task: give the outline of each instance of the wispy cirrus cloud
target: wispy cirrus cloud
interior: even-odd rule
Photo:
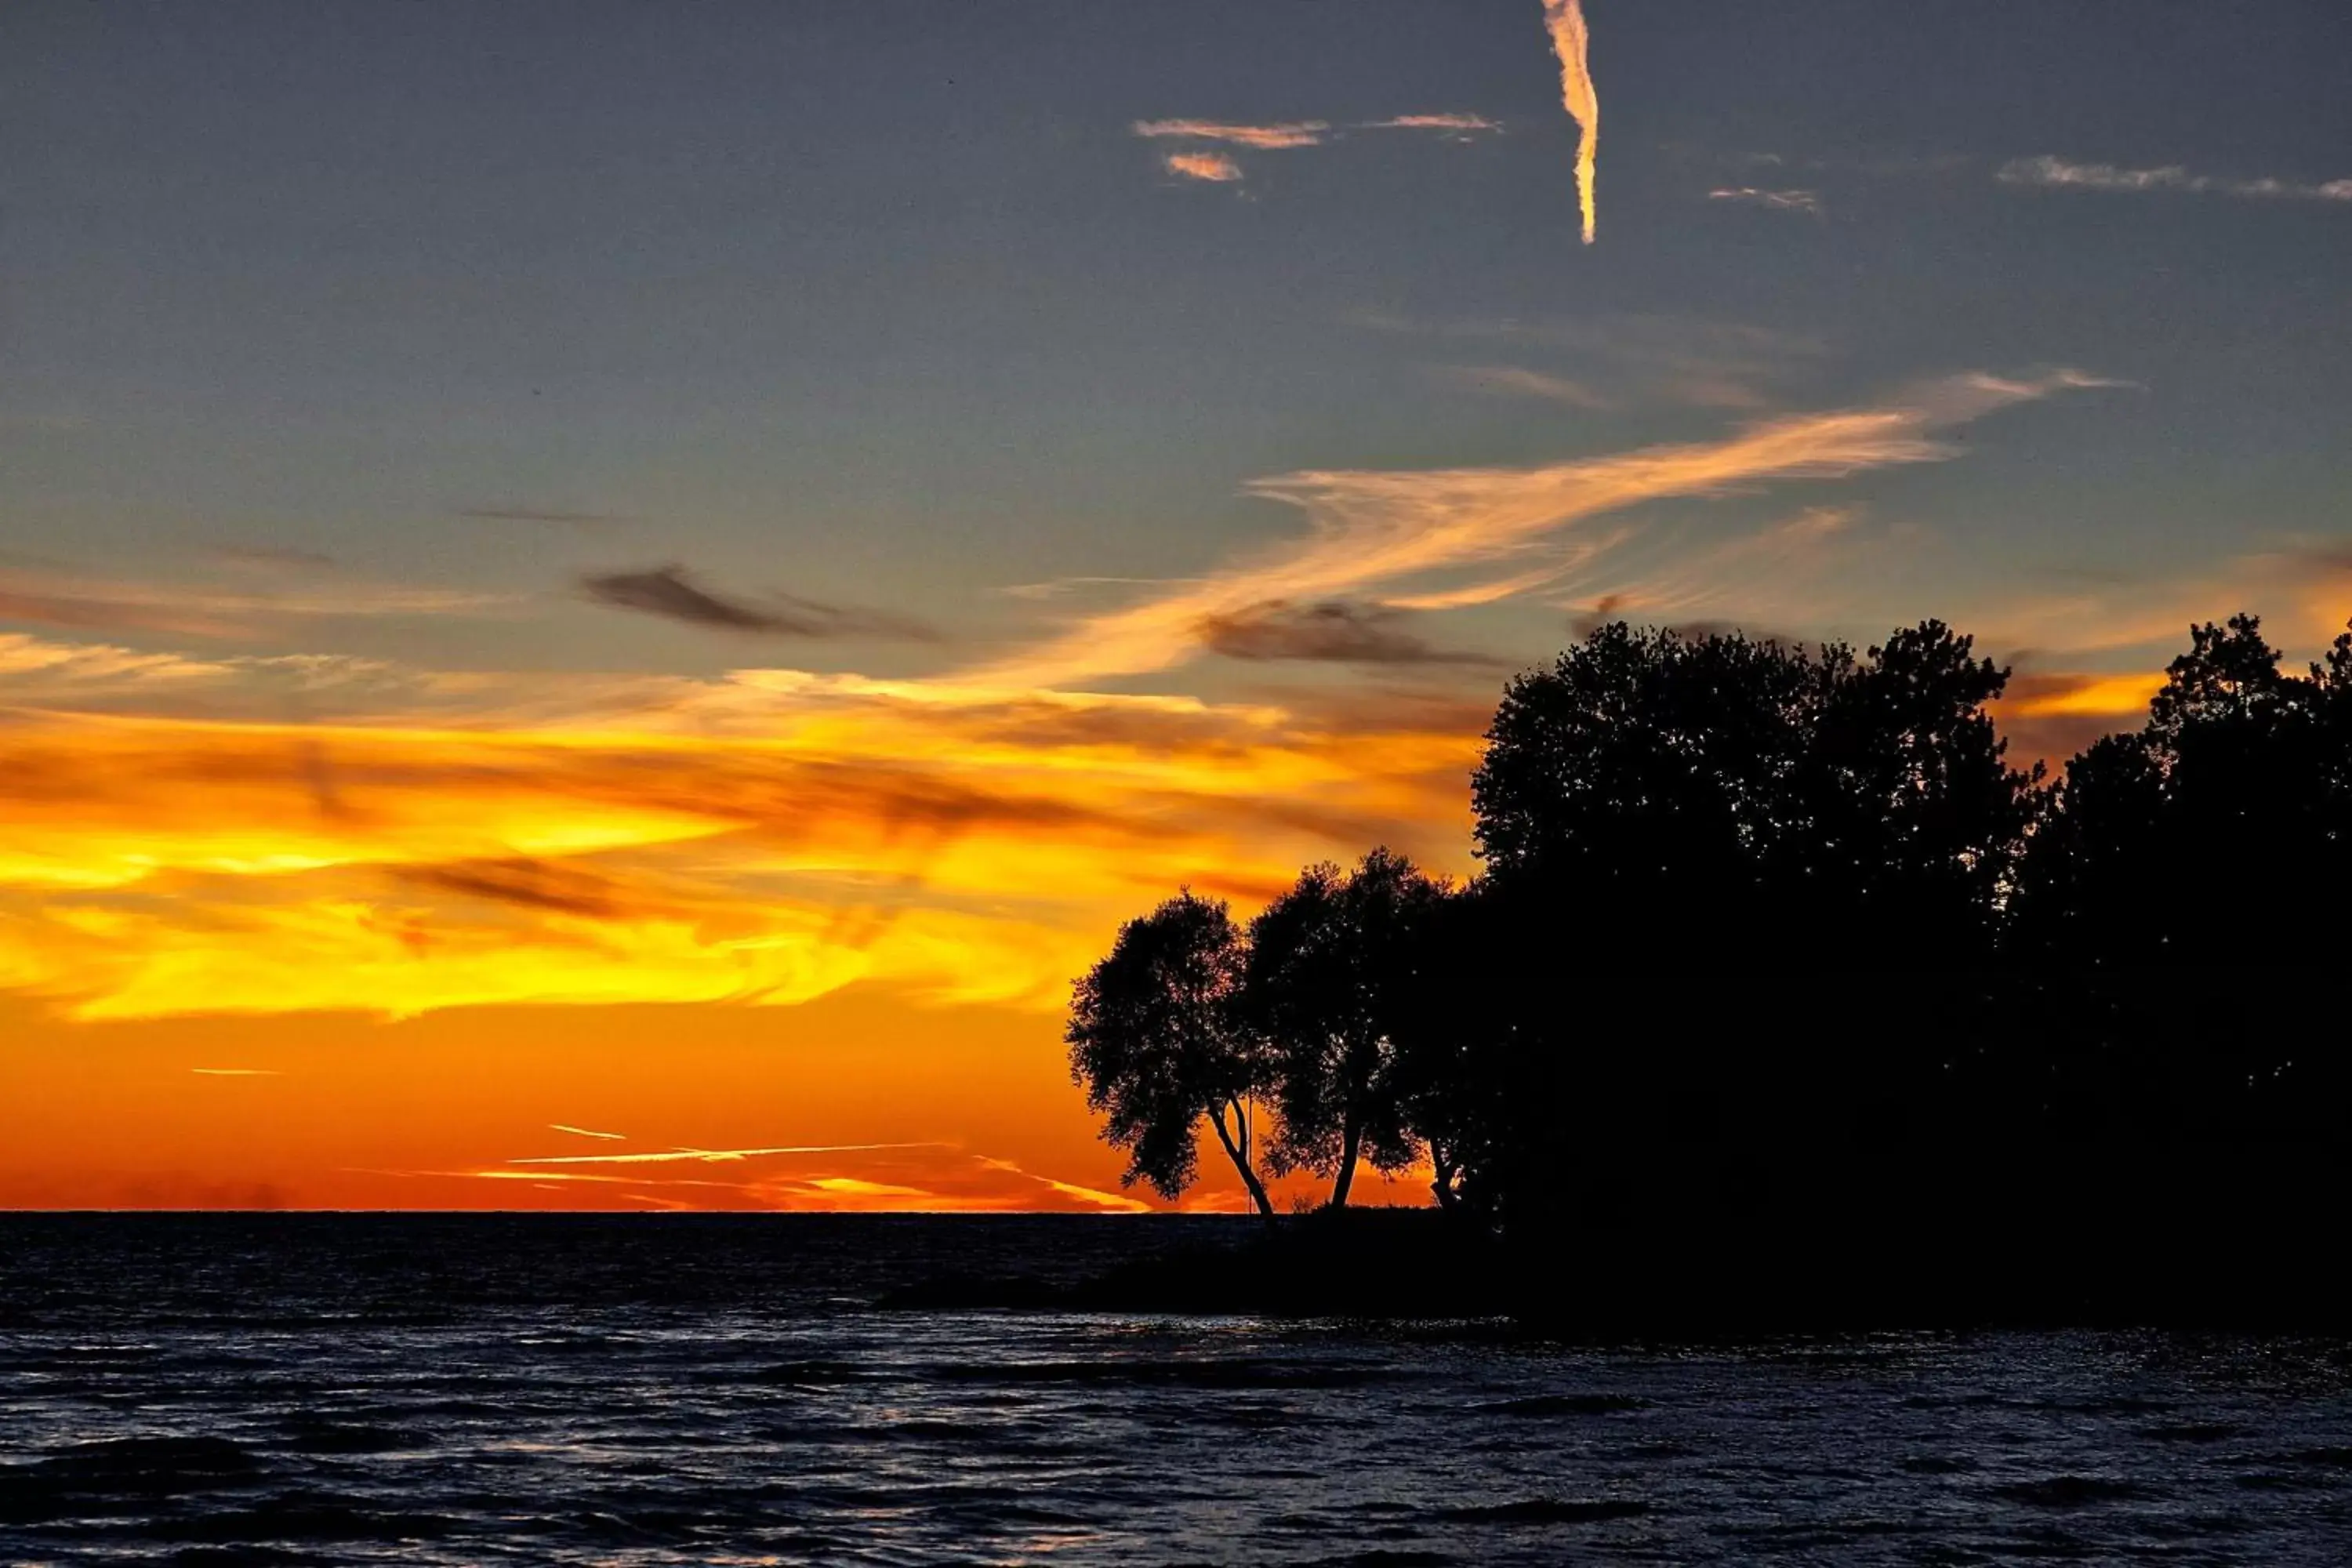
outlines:
[[[1260,151],[1290,149],[1319,145],[1331,128],[1327,121],[1312,121],[1256,124],[1217,121],[1192,119],[1136,121],[1131,127],[1135,135],[1149,139],[1175,139],[1227,143]]]
[[[215,559],[238,567],[268,571],[311,572],[331,570],[337,563],[332,556],[320,552],[290,546],[224,544],[207,547],[205,553]]]
[[[1946,460],[1958,453],[1936,433],[2004,407],[2102,383],[2079,372],[2060,371],[2021,380],[1974,373],[1925,384],[1883,405],[1764,420],[1720,441],[1654,447],[1617,455],[1527,468],[1402,471],[1315,470],[1255,481],[1248,493],[1297,507],[1309,521],[1309,536],[1164,595],[1085,620],[1056,638],[963,676],[976,683],[1043,688],[1160,669],[1186,659],[1201,646],[1200,627],[1273,601],[1318,602],[1445,568],[1502,559],[1585,521],[1647,501],[1716,494],[1780,479],[1836,477],[1884,467]]]
[[[1167,153],[1162,159],[1163,167],[1171,174],[1185,179],[1213,184],[1237,183],[1244,179],[1244,173],[1239,164],[1228,155],[1213,150]]]
[[[1511,365],[1451,365],[1439,368],[1438,374],[1453,384],[1476,391],[1538,399],[1601,412],[1616,406],[1614,401],[1584,382],[1568,377]]]
[[[1826,344],[1809,337],[1746,323],[1679,315],[1621,314],[1567,318],[1423,320],[1371,313],[1357,319],[1360,325],[1379,331],[1504,344],[1517,352],[1544,351],[1571,361],[1575,374],[1556,377],[1552,387],[1529,378],[1549,373],[1492,374],[1496,367],[1467,367],[1468,384],[1486,391],[1557,396],[1571,386],[1593,393],[1611,405],[1659,401],[1703,408],[1760,410],[1786,401],[1788,384],[1811,374],[1830,354]]]
[[[1709,200],[1761,207],[1770,210],[1798,212],[1818,216],[1824,212],[1823,205],[1818,193],[1809,189],[1771,189],[1750,186],[1717,187],[1708,193]]]
[[[1499,578],[1387,596],[1383,603],[1397,609],[1432,611],[1465,608],[1493,604],[1525,594],[1550,583],[1580,561],[1622,541],[1621,537],[1603,536],[1577,550],[1567,552],[1530,570]]]
[[[1130,128],[1135,135],[1147,139],[1183,141],[1197,145],[1161,154],[1162,169],[1184,180],[1226,184],[1244,181],[1246,171],[1223,147],[1257,152],[1278,152],[1321,146],[1350,131],[1433,132],[1451,141],[1465,142],[1502,132],[1499,123],[1475,113],[1449,111],[1412,113],[1358,122],[1340,130],[1323,120],[1253,123],[1240,123],[1194,119],[1137,120]]]
[[[247,637],[288,621],[467,614],[513,602],[510,595],[362,583],[330,584],[270,593],[19,571],[0,573],[0,620],[75,629],[151,631],[222,639]]]
[[[1629,558],[1612,557],[1555,604],[1570,612],[1570,630],[1579,637],[1609,620],[1628,620],[1696,635],[1736,626],[1761,636],[1781,623],[1834,619],[1844,606],[1829,581],[1856,552],[1885,540],[1862,538],[1863,513],[1857,507],[1813,506],[1755,527],[1708,539],[1660,537]]]
[[[2046,154],[2013,160],[2000,167],[1995,177],[2003,184],[2051,189],[2125,193],[2175,192],[2249,199],[2352,203],[2352,178],[2308,183],[2274,177],[2242,178],[2198,174],[2179,165],[2134,168],[2102,163],[2075,162]]]
[[[771,1208],[782,1210],[996,1212],[1049,1209],[1100,1213],[1144,1213],[1159,1206],[1146,1200],[1034,1172],[1014,1160],[974,1152],[940,1140],[713,1150],[681,1149],[653,1156],[616,1155],[603,1158],[602,1163],[635,1167],[625,1173],[544,1170],[547,1161],[520,1160],[485,1168],[378,1173],[547,1186],[558,1194],[573,1185],[569,1201],[599,1196],[634,1198],[676,1208]],[[724,1165],[753,1163],[764,1168],[726,1177],[716,1172],[687,1178],[647,1167],[677,1163]]]
[[[1002,585],[988,591],[1006,597],[1028,600],[1046,600],[1063,596],[1079,590],[1114,585],[1121,586],[1164,583],[1164,579],[1118,574],[1086,574],[1055,578],[1038,582]]]
[[[583,575],[580,586],[594,602],[690,625],[726,631],[807,638],[883,637],[920,641],[937,640],[938,632],[918,621],[887,612],[837,605],[791,595],[771,595],[761,603],[733,597],[701,586],[682,565],[673,563],[638,570]]]
[[[617,1164],[731,1163],[757,1158],[933,1148],[942,1145],[926,1142],[903,1142],[766,1146],[733,1149],[678,1148],[661,1152],[518,1158],[506,1162],[510,1165],[521,1166]]]
[[[236,668],[226,661],[197,659],[180,655],[147,653],[114,645],[62,642],[19,633],[0,633],[0,682],[37,679],[52,689],[118,688],[215,680],[232,676]]]
[[[431,1182],[490,1183],[504,1188],[500,1203],[526,1190],[555,1194],[557,1208],[632,1202],[677,1210],[851,1212],[1002,1212],[1147,1213],[1164,1205],[1032,1171],[1018,1162],[934,1142],[739,1151],[751,1170],[683,1177],[644,1163],[618,1172],[558,1171],[509,1164],[457,1169],[358,1171],[352,1173]]]
[[[397,669],[381,661],[347,656],[302,654],[209,658],[138,650],[110,643],[73,641],[19,633],[0,633],[0,700],[31,709],[62,707],[91,711],[204,703],[208,709],[285,713],[289,703],[303,705],[320,699],[380,701],[394,688],[428,690],[438,679],[427,672]]]
[[[588,529],[638,521],[625,514],[517,505],[491,505],[455,509],[452,516],[477,521],[515,521],[566,525]]]
[[[1504,128],[1499,122],[1478,114],[1466,112],[1407,113],[1381,120],[1360,122],[1358,129],[1425,131],[1440,132],[1461,140],[1483,134],[1500,134]]]
[[[1057,1195],[1074,1199],[1097,1208],[1121,1213],[1150,1213],[1153,1205],[1130,1196],[1108,1192],[1037,1174],[1027,1171],[1013,1161],[987,1156],[975,1156],[982,1167],[1038,1184]]]

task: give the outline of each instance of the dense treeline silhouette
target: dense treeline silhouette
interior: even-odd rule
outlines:
[[[1439,1205],[1533,1248],[1569,1247],[1684,1290],[1720,1276],[1940,1279],[2000,1258],[2060,1282],[2156,1276],[2195,1233],[2276,1250],[2342,1195],[2352,1072],[2341,1037],[2347,965],[2339,911],[2352,882],[2352,635],[2298,677],[2245,616],[2193,628],[2139,731],[2099,740],[2053,778],[2011,766],[1989,710],[2010,677],[1937,621],[1899,631],[1866,652],[1608,626],[1506,689],[1472,786],[1480,875],[1454,887],[1378,848],[1352,869],[1317,865],[1246,927],[1187,890],[1129,926],[1077,989],[1069,1028],[1073,1068],[1139,1180],[1172,1197],[1192,1179],[1196,1130],[1209,1121],[1260,1212],[1271,1213],[1260,1171],[1319,1173],[1340,1206],[1360,1162],[1390,1173],[1426,1164]]]

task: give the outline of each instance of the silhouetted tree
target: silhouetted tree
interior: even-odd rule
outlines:
[[[2032,813],[2032,776],[2011,770],[1986,705],[2004,689],[2008,672],[1972,658],[1971,640],[1932,620],[1895,634],[1859,660],[1842,644],[1808,651],[1733,634],[1690,638],[1615,624],[1599,628],[1548,671],[1519,678],[1506,690],[1472,787],[1477,837],[1491,877],[1501,884],[1549,887],[1609,911],[1609,924],[1635,944],[1654,940],[1643,921],[1704,910],[1719,921],[1769,910],[1784,940],[1810,943],[1809,918],[1855,922],[1839,936],[1898,951],[1936,952],[1954,939],[1982,947]]]
[[[1399,1026],[1409,993],[1424,981],[1425,938],[1445,890],[1402,857],[1377,847],[1350,873],[1328,863],[1309,868],[1250,925],[1244,994],[1245,1014],[1265,1040],[1281,1121],[1268,1150],[1268,1164],[1278,1173],[1305,1169],[1333,1178],[1331,1206],[1345,1207],[1359,1158],[1387,1173],[1402,1170],[1418,1157],[1417,1141],[1407,1128],[1399,1070]]]
[[[2089,1082],[2083,1093],[2111,1104],[2130,1097],[2135,1121],[2189,1119],[2201,1124],[2303,1115],[2338,1097],[2347,1066],[2332,1038],[2306,1034],[2298,1021],[2336,1005],[2336,981],[2314,965],[2310,943],[2338,922],[2352,868],[2352,637],[2341,637],[2306,676],[2287,675],[2253,616],[2190,627],[2190,648],[2172,662],[2139,734],[2105,738],[2072,761],[2026,858],[2012,942],[2035,986],[2061,1013]]]
[[[2090,978],[2156,960],[2166,946],[2164,910],[2175,886],[2163,857],[2165,767],[2159,752],[2140,734],[2105,735],[2071,760],[2051,795],[2025,858],[2013,913],[2018,944]]]
[[[1392,1000],[1393,1059],[1391,1074],[1405,1134],[1419,1142],[1431,1164],[1433,1195],[1440,1207],[1492,1226],[1498,1218],[1495,1204],[1497,1144],[1509,1121],[1506,1073],[1510,1038],[1508,1016],[1497,1004],[1502,992],[1494,971],[1495,956],[1507,947],[1496,941],[1496,907],[1482,883],[1444,889],[1414,924],[1412,964],[1401,977]]]
[[[1805,744],[1805,719],[1817,703],[1822,672],[1802,656],[1737,636],[1685,639],[1670,631],[1640,632],[1619,622],[1598,628],[1548,671],[1519,677],[1507,688],[1472,783],[1475,832],[1489,876],[1501,885],[1570,889],[1586,906],[1606,906],[1629,943],[1645,940],[1632,930],[1647,914],[1754,900],[1762,865],[1794,826],[1790,795]]]
[[[1813,650],[1731,634],[1692,637],[1612,624],[1507,689],[1472,786],[1476,830],[1496,918],[1505,1100],[1517,1121],[1493,1152],[1500,1185],[1619,1210],[1761,1199],[1776,1174],[1801,1191],[1886,1159],[1937,1107],[1937,1081],[1991,1014],[1997,917],[2033,811],[2033,778],[2011,768],[1985,705],[2003,690],[2007,672],[1974,657],[1971,641],[1930,620],[1857,656],[1841,644]],[[1827,1135],[1788,1136],[1796,1124]]]
[[[1908,968],[1923,956],[1936,968],[1981,961],[1993,943],[1999,907],[2012,881],[2034,812],[2041,773],[2011,770],[1987,705],[2005,689],[2009,671],[1972,657],[1972,640],[1933,620],[1896,632],[1858,663],[1841,647],[1823,651],[1823,689],[1801,776],[1805,784],[1781,880],[1810,886],[1817,911],[1853,924],[1841,934],[1876,963]]]
[[[1244,963],[1242,941],[1224,902],[1202,900],[1187,890],[1122,927],[1111,952],[1076,984],[1066,1035],[1074,1079],[1087,1088],[1089,1109],[1106,1116],[1104,1137],[1130,1154],[1123,1184],[1143,1181],[1167,1198],[1179,1196],[1195,1177],[1198,1129],[1205,1117],[1239,1174],[1258,1213],[1271,1216],[1272,1205],[1252,1163],[1251,1104],[1267,1083],[1266,1061],[1236,1009]]]
[[[1267,1163],[1327,1173],[1342,1205],[1359,1160],[1392,1171],[1426,1153],[1437,1203],[1496,1228],[1547,1281],[1563,1257],[1598,1257],[1671,1294],[1701,1266],[1852,1279],[1870,1247],[1894,1247],[1934,1289],[1957,1258],[2000,1257],[2091,1291],[2109,1270],[2161,1291],[2180,1235],[2231,1236],[2239,1260],[2307,1255],[2351,1183],[2352,1053],[2340,1041],[2342,909],[2352,882],[2352,632],[2301,676],[2286,673],[2254,617],[2194,626],[2138,733],[2106,736],[2071,759],[2055,784],[2011,767],[1990,712],[2008,676],[1939,621],[1900,630],[1866,652],[1608,626],[1506,689],[1472,785],[1481,877],[1454,889],[1381,848],[1352,869],[1315,865],[1239,934],[1223,907],[1184,895],[1135,923],[1079,988],[1070,1027],[1073,1066],[1140,1178],[1172,1194],[1191,1178],[1197,1122],[1209,1116],[1263,1214],[1245,1114],[1255,1097],[1279,1109]]]

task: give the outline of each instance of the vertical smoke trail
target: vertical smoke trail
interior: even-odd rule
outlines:
[[[1546,20],[1552,45],[1560,65],[1563,105],[1581,130],[1576,167],[1584,244],[1593,244],[1595,228],[1594,183],[1597,159],[1598,102],[1588,63],[1589,34],[1580,0],[1544,0]]]

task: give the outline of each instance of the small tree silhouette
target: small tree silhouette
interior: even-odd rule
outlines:
[[[1244,963],[1241,939],[1224,902],[1202,900],[1186,889],[1146,916],[1125,923],[1110,952],[1076,984],[1066,1034],[1074,1079],[1086,1087],[1089,1109],[1106,1116],[1105,1139],[1130,1154],[1122,1184],[1146,1183],[1165,1197],[1177,1198],[1196,1177],[1196,1135],[1203,1117],[1210,1122],[1260,1215],[1272,1216],[1272,1204],[1252,1163],[1251,1103],[1266,1085],[1265,1061],[1251,1033],[1241,1026],[1236,1006]]]
[[[1407,996],[1428,956],[1423,945],[1445,889],[1403,858],[1382,847],[1372,850],[1351,874],[1330,863],[1310,867],[1251,924],[1243,996],[1245,1017],[1265,1039],[1281,1123],[1266,1156],[1276,1173],[1303,1169],[1332,1178],[1331,1207],[1345,1207],[1360,1158],[1386,1172],[1403,1170],[1418,1156],[1417,1141],[1406,1128],[1398,1040]]]

